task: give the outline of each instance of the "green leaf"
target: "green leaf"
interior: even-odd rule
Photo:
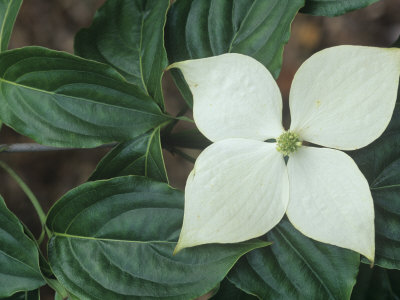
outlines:
[[[154,98],[160,106],[164,108],[161,84],[161,79],[163,72],[167,65],[167,58],[164,46],[164,28],[167,10],[169,6],[169,0],[108,0],[98,11],[90,28],[81,30],[75,38],[75,52],[82,57],[106,63],[116,68],[132,83],[137,85],[147,94]]]
[[[375,264],[385,268],[394,269],[392,268],[400,269],[400,168],[400,104],[397,104],[390,124],[381,137],[366,147],[356,151],[349,152],[368,181],[370,186],[374,202],[375,215],[376,249]]]
[[[14,24],[19,10],[23,0],[0,0],[0,53],[8,49],[8,45],[11,35]]]
[[[168,180],[163,158],[160,139],[160,130],[158,127],[157,129],[144,134],[131,141],[120,144],[113,149],[102,159],[94,172],[91,176],[89,180],[109,179],[115,177],[130,175],[142,175],[157,180],[157,181],[168,182]]]
[[[203,149],[210,145],[211,141],[206,138],[198,129],[191,129],[189,130],[176,132],[171,134],[166,137],[165,143],[171,146],[175,147],[179,147],[195,149]]]
[[[172,254],[181,228],[183,215],[183,194],[164,183],[155,182],[145,177],[135,176],[128,176],[101,181],[87,183],[69,192],[54,205],[48,216],[47,225],[54,234],[49,243],[49,258],[52,269],[60,282],[70,291],[81,299],[186,299],[192,299],[205,294],[212,289],[222,280],[238,258],[250,250],[268,245],[260,240],[230,245],[208,245],[186,249],[173,256]]]
[[[220,286],[218,291],[212,298],[212,300],[254,300],[258,299],[258,298],[252,295],[246,293],[239,289],[226,278],[220,283]]]
[[[374,300],[379,299],[396,300],[400,300],[399,282],[400,278],[400,272],[396,270],[387,270],[377,267],[371,268],[367,265],[360,265],[359,273],[357,279],[357,283],[354,288],[351,299],[354,300]]]
[[[40,300],[40,292],[38,288],[37,290],[29,291],[19,292],[15,294],[10,297],[4,298],[1,299],[6,300]]]
[[[306,0],[306,4],[304,8],[300,9],[302,13],[307,13],[312,15],[321,16],[336,16],[344,14],[348,12],[362,8],[379,1],[380,0],[336,0],[334,1],[330,0]]]
[[[177,0],[172,6],[169,12],[166,27],[166,45],[169,63],[190,59],[202,58],[230,52],[245,54],[253,57],[265,65],[271,72],[275,78],[279,75],[282,62],[283,47],[289,40],[291,22],[298,11],[304,4],[304,0]],[[176,70],[170,70],[178,87],[188,104],[192,106],[191,94],[181,74]]]
[[[81,147],[94,147],[107,142],[129,140],[149,130],[167,122],[169,118],[161,112],[157,104],[137,87],[129,83],[114,69],[103,64],[87,60],[62,52],[54,51],[39,47],[28,47],[9,51],[0,54],[0,118],[6,124],[22,134],[30,137],[40,143],[52,146]]]
[[[66,298],[62,296],[56,292],[55,295],[54,300],[63,300]]]
[[[0,284],[0,297],[7,297],[12,295],[17,292],[22,291],[33,290],[45,284],[44,280],[40,272],[39,265],[39,255],[35,243],[24,234],[24,228],[17,218],[12,212],[8,210],[2,197],[0,195]]]
[[[284,219],[266,236],[273,244],[269,247],[253,251],[242,258],[229,274],[228,278],[239,288],[249,293],[256,295],[261,299],[336,299],[341,300],[350,298],[351,292],[355,283],[360,259],[357,253],[312,240],[304,236],[293,227],[288,220]]]
[[[80,299],[72,295],[69,295],[64,297],[60,295],[60,294],[56,292],[55,295],[54,300],[80,300]]]

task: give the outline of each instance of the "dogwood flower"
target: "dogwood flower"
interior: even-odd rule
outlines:
[[[290,129],[286,132],[282,125],[282,100],[278,86],[268,70],[260,63],[251,57],[239,54],[228,54],[207,58],[173,63],[170,68],[180,68],[192,92],[194,104],[194,119],[198,129],[214,143],[206,148],[197,159],[185,186],[185,202],[183,226],[175,252],[187,247],[209,243],[236,243],[263,235],[279,223],[285,213],[295,228],[312,239],[356,251],[373,261],[375,251],[373,202],[368,183],[350,156],[340,150],[354,150],[368,145],[381,135],[389,123],[395,106],[400,70],[400,49],[387,49],[357,46],[337,46],[320,51],[305,61],[296,74],[292,83],[289,100],[291,119]]]

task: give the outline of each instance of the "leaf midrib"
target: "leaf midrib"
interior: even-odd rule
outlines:
[[[17,258],[12,256],[0,249],[0,253],[4,253],[2,254],[8,257],[14,261],[16,261],[16,262],[25,266],[29,269],[30,269],[35,273],[39,274],[39,276],[41,276],[39,271],[37,270],[33,267],[24,262]],[[0,274],[6,274],[1,272],[3,271],[0,271]]]
[[[234,43],[241,29],[243,24],[248,17],[255,4],[256,0],[252,3],[252,4],[248,11],[247,11],[246,15],[243,19],[238,29],[234,35],[233,36],[228,49],[228,53],[231,53],[233,47],[233,43]],[[232,22],[233,24],[233,19]]]
[[[122,243],[130,243],[147,244],[156,243],[171,244],[175,244],[178,242],[161,241],[157,240],[145,241],[134,241],[117,239],[105,238],[100,238],[84,236],[69,234],[65,233],[53,232],[53,235],[57,237],[61,237],[73,239],[96,240],[95,241],[115,242]]]
[[[61,237],[73,239],[83,239],[99,241],[114,242],[128,243],[149,244],[155,243],[170,244],[175,244],[178,242],[164,241],[160,240],[142,241],[138,241],[122,240],[118,239],[102,238],[89,237],[65,233],[53,232],[53,235],[57,237]],[[239,244],[244,245],[257,245],[257,243],[255,242],[242,242]]]
[[[399,188],[400,188],[400,184],[395,184],[391,185],[388,185],[376,187],[371,187],[370,190],[373,191],[386,189]]]
[[[10,85],[15,86],[18,88],[22,88],[53,96],[61,96],[81,101],[84,101],[98,105],[106,106],[115,108],[120,109],[125,109],[137,112],[138,113],[156,116],[158,117],[165,116],[166,118],[166,115],[160,113],[160,114],[153,113],[132,108],[122,107],[124,106],[118,106],[106,103],[98,102],[95,101],[87,98],[72,96],[70,95],[60,94],[53,92],[39,89],[28,86],[15,83],[16,82],[9,81],[3,78],[0,78],[0,83],[2,82]]]
[[[292,244],[286,237],[279,228],[276,227],[277,232],[278,232],[285,241],[299,258],[306,264],[309,269],[319,281],[324,288],[328,293],[331,298],[332,296],[332,299],[336,299],[333,294],[318,274],[311,266],[308,262],[298,250]]]

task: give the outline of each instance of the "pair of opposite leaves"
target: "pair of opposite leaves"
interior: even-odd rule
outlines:
[[[278,86],[269,72],[262,64],[250,57],[239,54],[228,54],[202,59],[184,61],[172,64],[169,68],[180,68],[193,94],[194,100],[194,120],[200,131],[214,143],[200,154],[187,180],[185,191],[185,205],[183,226],[175,252],[187,247],[209,243],[235,243],[263,235],[275,226],[286,213],[290,221],[300,232],[313,239],[359,252],[373,262],[375,249],[373,201],[367,181],[353,160],[341,150],[354,150],[368,145],[380,136],[388,125],[395,107],[400,70],[400,49],[387,49],[357,46],[340,46],[326,49],[315,54],[302,65],[294,77],[290,93],[291,132],[298,136],[299,140],[326,147],[296,146],[285,164],[284,157],[276,143],[263,141],[286,137],[282,122],[282,100]]]

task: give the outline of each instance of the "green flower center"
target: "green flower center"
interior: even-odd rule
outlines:
[[[296,133],[288,131],[280,135],[277,139],[277,144],[276,148],[278,152],[282,153],[284,156],[288,156],[293,153],[300,147],[301,147],[302,143],[299,139],[299,137]]]

